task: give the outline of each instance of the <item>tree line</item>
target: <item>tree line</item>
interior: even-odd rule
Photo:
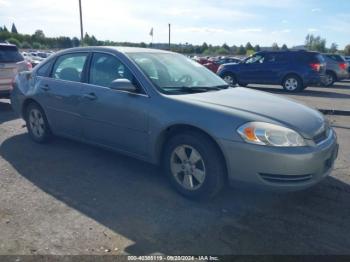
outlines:
[[[72,38],[64,36],[56,37],[46,37],[42,30],[36,30],[33,35],[19,33],[14,23],[13,23],[9,31],[6,26],[0,27],[0,41],[6,41],[24,49],[61,49],[80,46],[82,42],[76,37],[72,37]],[[249,41],[247,44],[238,46],[234,45],[230,46],[226,43],[222,45],[213,45],[205,43],[201,45],[195,45],[187,43],[183,44],[172,44],[171,47],[172,51],[188,54],[215,55],[249,55],[262,50],[270,50],[274,51],[283,50],[288,50],[288,46],[285,44],[279,47],[277,43],[273,43],[271,47],[261,47],[258,45],[253,46]],[[93,35],[85,33],[82,45],[87,46],[122,46],[145,47],[151,47],[163,49],[168,49],[168,45],[163,43],[148,44],[143,42],[139,43],[123,42],[117,42],[108,40],[104,41],[99,40]],[[338,50],[338,46],[336,43],[332,43],[328,49],[326,45],[326,39],[310,34],[306,36],[305,43],[305,48],[309,50],[322,52],[337,53],[348,55],[350,55],[350,44],[346,46],[344,50]]]

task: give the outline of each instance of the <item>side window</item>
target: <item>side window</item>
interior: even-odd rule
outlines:
[[[283,63],[287,62],[287,54],[280,53],[276,53],[274,54],[270,54],[265,57],[265,62],[274,63]]]
[[[275,63],[277,60],[277,55],[275,54],[267,54],[265,57],[265,62],[270,63]]]
[[[117,79],[127,79],[131,81],[131,82],[135,84],[135,81],[133,76],[129,69],[115,57],[111,55],[107,54],[99,53],[94,53],[91,64],[90,71],[89,83],[100,86],[109,87],[112,82]]]
[[[51,61],[50,61],[46,63],[40,67],[37,71],[37,76],[47,77],[49,76],[52,63]]]
[[[56,79],[66,80],[71,81],[79,82],[81,81],[83,69],[88,55],[87,53],[76,53],[74,54],[69,54],[63,55],[61,56],[57,59],[52,72],[52,77]]]

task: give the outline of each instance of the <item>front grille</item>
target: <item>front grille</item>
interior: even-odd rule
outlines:
[[[312,179],[313,176],[311,174],[301,175],[282,175],[268,174],[260,173],[259,175],[263,180],[274,183],[296,183],[305,182]]]

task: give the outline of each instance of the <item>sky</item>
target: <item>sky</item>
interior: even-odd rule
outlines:
[[[350,0],[345,0],[147,0],[82,0],[84,31],[94,35],[100,40],[139,42],[151,43],[150,29],[154,28],[154,42],[168,42],[168,23],[172,24],[172,43],[185,43],[200,44],[204,42],[215,45],[226,43],[230,45],[246,44],[249,40],[253,45],[270,46],[276,41],[280,46],[285,43],[289,46],[302,45],[307,34],[311,33],[326,38],[328,46],[335,41],[341,49],[350,43]],[[6,25],[9,30],[14,21],[19,32],[31,34],[37,29],[42,29],[46,36],[75,36],[79,37],[80,32],[78,0],[0,0],[0,25]]]

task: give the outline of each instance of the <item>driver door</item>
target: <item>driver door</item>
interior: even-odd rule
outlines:
[[[91,64],[89,70],[89,81],[84,85],[81,106],[81,110],[83,125],[83,134],[85,139],[91,142],[131,154],[144,156],[147,151],[147,147],[149,139],[148,126],[148,110],[150,99],[138,84],[135,78],[126,66],[113,54],[101,53],[94,53],[92,57]],[[139,92],[135,93],[131,93],[123,91],[114,90],[108,87],[112,81],[121,78],[129,79],[133,83],[138,86]]]
[[[247,59],[245,63],[241,65],[239,76],[239,81],[242,83],[258,83],[256,84],[265,83],[265,80],[266,81],[264,73],[265,69],[264,68],[265,64],[264,63],[265,55],[263,54],[257,54]]]

